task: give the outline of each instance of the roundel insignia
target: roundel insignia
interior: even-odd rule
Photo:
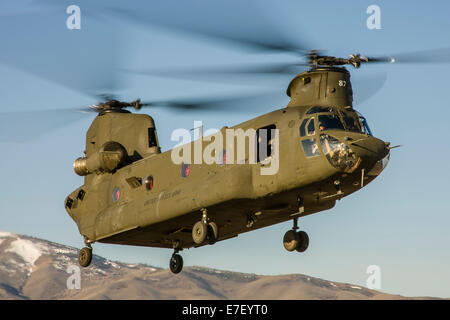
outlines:
[[[224,165],[226,164],[226,160],[227,156],[226,150],[222,150],[221,155],[220,153],[219,165]]]
[[[187,178],[189,176],[190,172],[190,164],[183,164],[181,168],[181,175],[183,178]]]
[[[145,181],[145,186],[148,191],[150,191],[153,187],[154,183],[153,176],[148,176]]]
[[[112,197],[113,201],[113,202],[117,202],[119,200],[120,196],[120,189],[121,188],[118,187],[114,188]]]

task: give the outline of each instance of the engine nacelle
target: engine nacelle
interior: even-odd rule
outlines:
[[[77,174],[81,176],[85,176],[92,173],[101,174],[106,172],[110,173],[117,169],[125,162],[127,155],[127,151],[119,142],[109,141],[104,144],[98,151],[94,152],[91,156],[87,157],[81,157],[76,160],[73,165],[74,170]]]

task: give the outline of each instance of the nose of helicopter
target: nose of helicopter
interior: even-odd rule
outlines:
[[[389,152],[388,145],[383,141],[379,139],[372,136],[364,136],[357,139],[351,138],[347,138],[347,144],[361,159],[361,167],[365,169],[367,172],[379,167],[381,165],[380,173],[388,163],[389,157]]]
[[[362,169],[366,172],[370,172],[377,175],[384,169],[389,159],[389,152],[388,145],[383,141],[375,137],[357,133],[348,133],[343,134],[335,132],[328,134],[320,134],[320,141],[323,150],[327,158],[332,165],[342,171],[350,173],[356,170],[357,168]]]

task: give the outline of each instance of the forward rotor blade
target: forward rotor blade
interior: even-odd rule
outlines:
[[[254,93],[246,95],[223,96],[218,97],[191,98],[172,100],[164,100],[148,102],[143,102],[142,105],[146,107],[165,107],[181,111],[197,110],[220,111],[228,110],[245,112],[246,110],[255,111],[255,106],[259,109],[263,110],[267,107],[273,107],[273,104],[280,104],[284,106],[286,103],[282,101],[288,99],[278,92],[273,92],[269,93]]]
[[[406,63],[450,63],[450,48],[440,48],[442,49],[437,49],[421,51],[394,55],[395,62]]]
[[[400,63],[450,63],[450,48],[438,48],[440,49],[435,49],[403,53],[395,54],[389,57],[368,57],[369,62],[377,62]]]
[[[287,39],[285,34],[270,22],[262,12],[261,7],[274,4],[261,1],[238,1],[212,2],[208,0],[192,0],[186,3],[175,0],[167,0],[163,1],[153,2],[146,6],[139,6],[140,10],[131,10],[121,6],[111,7],[108,11],[117,16],[126,18],[133,22],[155,27],[161,27],[178,32],[187,33],[240,48],[260,52],[280,52],[297,53],[306,52],[310,46],[294,42]]]
[[[352,75],[352,83],[354,98],[354,104],[357,105],[367,100],[376,94],[383,87],[387,80],[387,74],[384,72],[377,72],[379,73],[365,74],[358,74]]]
[[[285,90],[276,90],[278,91],[254,93],[246,95],[237,95],[216,97],[194,98],[171,100],[166,100],[142,102],[143,107],[166,107],[172,109],[183,111],[196,110],[219,111],[228,110],[235,112],[236,111],[256,110],[265,108],[282,107],[286,106],[289,99],[285,94]],[[365,75],[359,75],[355,76],[352,82],[354,85],[354,98],[355,104],[360,104],[376,94],[384,85],[387,79],[387,73],[380,73]]]
[[[162,72],[162,76],[182,78],[199,81],[216,81],[220,83],[242,83],[255,85],[260,84],[264,86],[270,86],[272,91],[278,90],[279,97],[284,97],[284,93],[289,83],[296,75],[304,70],[299,69],[293,64],[277,64],[272,65],[263,65],[261,69],[249,67],[245,72],[238,72],[241,70],[235,70],[228,68],[227,70],[215,69],[191,70],[192,73],[182,71],[181,74],[175,70],[173,72]],[[355,73],[352,77],[352,82],[354,89],[354,98],[355,104],[360,104],[376,94],[384,85],[387,79],[387,72],[377,72],[379,73],[365,74]],[[268,73],[257,74],[256,71],[271,71]],[[149,75],[155,75],[155,72],[151,71]],[[142,70],[141,74],[148,74]],[[262,70],[265,66],[268,70]],[[225,71],[223,74],[218,71]],[[218,101],[224,101],[219,98]],[[279,66],[279,70],[275,69]],[[277,75],[276,71],[280,71]]]
[[[230,66],[192,68],[184,68],[165,70],[124,70],[124,71],[135,74],[168,77],[192,77],[216,75],[232,75],[265,74],[288,74],[290,75],[299,73],[299,67],[309,65],[305,63],[285,62],[281,62],[279,63],[270,63],[238,66],[234,65]]]

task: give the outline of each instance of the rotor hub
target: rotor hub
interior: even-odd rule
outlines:
[[[95,105],[89,106],[93,109],[100,113],[109,112],[117,112],[128,113],[131,111],[125,110],[125,108],[132,107],[138,110],[143,106],[147,104],[142,104],[139,99],[129,102],[125,102],[113,99],[104,102],[97,104],[99,105]]]
[[[327,56],[319,55],[319,51],[315,50],[311,50],[307,56],[309,61],[309,65],[315,68],[322,66],[328,66],[330,67],[338,65],[344,65],[349,64],[356,68],[360,67],[361,63],[365,62],[369,62],[369,58],[361,56],[360,54],[351,54],[349,58],[342,58],[331,56]]]

